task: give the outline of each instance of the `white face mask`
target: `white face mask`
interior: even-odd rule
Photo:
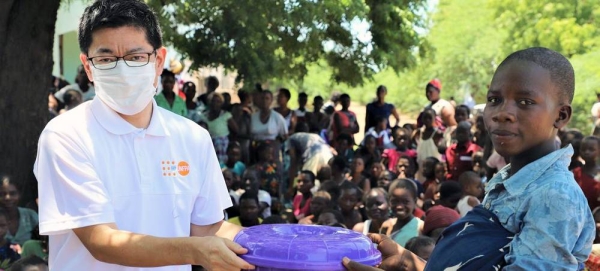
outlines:
[[[156,77],[156,71],[153,62],[141,67],[130,67],[120,60],[115,68],[107,70],[100,70],[91,65],[91,71],[93,78],[96,95],[113,110],[124,115],[134,115],[142,111],[151,101],[156,92],[156,89],[153,84]]]

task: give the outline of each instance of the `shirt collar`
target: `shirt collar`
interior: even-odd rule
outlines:
[[[493,189],[499,184],[502,184],[509,193],[514,195],[523,192],[528,185],[535,181],[549,168],[556,163],[560,163],[560,166],[568,167],[571,161],[571,158],[573,154],[573,147],[569,145],[561,149],[552,152],[535,161],[528,164],[512,176],[510,174],[511,164],[509,164],[503,168],[493,177],[485,188],[486,194]]]
[[[126,121],[97,97],[91,101],[91,111],[96,119],[104,129],[116,135],[124,135],[138,131],[140,130]],[[146,130],[146,134],[157,136],[169,136],[170,134],[166,128],[165,122],[156,103],[153,98],[153,109],[150,124]]]

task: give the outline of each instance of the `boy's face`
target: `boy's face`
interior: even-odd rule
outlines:
[[[405,178],[411,176],[412,172],[412,170],[411,165],[409,160],[405,158],[400,158],[397,165],[397,170],[399,177],[401,177]]]
[[[466,110],[463,108],[459,107],[455,112],[454,118],[455,118],[456,123],[461,123],[459,122],[465,121],[469,119],[469,117]]]
[[[241,158],[241,149],[240,149],[236,147],[229,150],[228,154],[227,152],[228,162],[232,162],[234,164],[240,160]]]
[[[298,100],[299,106],[300,108],[304,108],[306,106],[307,102],[307,97],[299,96]]]
[[[435,173],[436,179],[437,179],[441,181],[443,180],[446,173],[446,171],[445,167],[443,163],[438,163],[435,167]]]
[[[352,162],[352,171],[356,173],[357,172],[363,172],[365,167],[363,159],[359,157],[355,157]]]
[[[571,116],[571,106],[559,104],[559,90],[551,80],[549,72],[545,69],[531,62],[514,60],[499,68],[493,78],[487,96],[487,102],[484,111],[484,121],[496,151],[503,157],[511,157],[522,154],[534,155],[537,153],[550,151],[554,149],[554,138],[558,130],[567,124]]]
[[[434,161],[427,159],[423,162],[423,176],[429,179],[435,178],[435,168],[437,164]]]
[[[304,194],[310,192],[314,185],[313,182],[309,176],[305,174],[300,174],[300,175],[297,181],[297,188],[300,192]]]
[[[338,204],[341,210],[345,212],[349,212],[352,211],[358,202],[359,201],[356,189],[345,189],[341,191],[341,194],[338,200]]]
[[[337,151],[339,155],[343,155],[343,151],[344,152],[348,149],[349,143],[346,139],[339,139],[337,142],[336,151]]]
[[[386,172],[382,172],[377,180],[377,183],[378,187],[387,188],[388,188],[391,182],[393,181],[390,176],[391,175]]]
[[[242,199],[239,206],[240,210],[240,218],[246,220],[254,220],[258,218],[259,210],[259,206],[257,202],[253,199]]]
[[[0,195],[1,199],[0,202],[2,203],[3,207],[7,209],[11,209],[18,206],[20,196],[19,192],[15,186],[11,184],[4,184],[0,189]]]
[[[365,206],[369,218],[376,220],[383,220],[388,218],[389,206],[387,200],[383,194],[383,193],[376,191],[371,191],[368,198],[366,199]]]
[[[246,170],[243,175],[242,179],[244,184],[244,189],[249,190],[254,189],[254,190],[258,189],[260,185],[260,181],[258,172],[253,170]]]
[[[595,140],[591,139],[587,139],[582,142],[580,146],[580,155],[582,159],[588,163],[594,161],[598,158],[599,153],[599,149],[598,142]]]
[[[314,99],[313,102],[314,111],[318,111],[322,108],[323,104],[324,103],[322,99]]]
[[[234,181],[234,177],[232,172],[228,170],[224,171],[223,170],[223,175],[226,185],[226,186],[229,190],[231,188]]]
[[[483,196],[484,190],[483,185],[480,179],[476,178],[472,178],[474,179],[470,180],[469,185],[465,191],[467,195],[470,195],[475,197],[480,198]]]
[[[463,144],[467,143],[470,139],[471,135],[470,130],[464,127],[460,127],[460,125],[456,130],[456,137],[457,143],[462,144]]]
[[[390,196],[390,202],[391,208],[395,215],[398,219],[402,220],[412,215],[413,211],[414,211],[416,202],[413,194],[409,190],[402,188],[398,188],[393,190]]]
[[[426,96],[429,101],[438,101],[439,99],[439,97],[440,91],[435,88],[431,86],[428,86],[426,89]]]
[[[409,140],[409,136],[403,131],[398,131],[394,136],[394,142],[397,147],[402,149],[406,149]]]
[[[387,121],[388,120],[384,119],[378,122],[378,127],[376,127],[380,130],[385,130],[387,127]]]
[[[318,216],[321,212],[322,210],[326,208],[329,204],[330,203],[328,199],[323,197],[316,197],[312,199],[310,205],[310,211],[312,215]]]

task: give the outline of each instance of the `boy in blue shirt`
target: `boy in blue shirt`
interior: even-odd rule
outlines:
[[[560,150],[555,141],[558,130],[566,126],[572,115],[571,103],[574,95],[574,71],[568,60],[557,52],[544,48],[531,48],[510,54],[496,70],[487,95],[487,103],[483,114],[485,123],[495,149],[501,156],[510,158],[510,163],[490,180],[483,203],[444,231],[430,257],[424,270],[581,270],[590,252],[595,233],[595,224],[586,200],[568,168],[573,152],[571,145]],[[356,265],[345,260],[346,266]],[[353,267],[349,270],[369,270]]]

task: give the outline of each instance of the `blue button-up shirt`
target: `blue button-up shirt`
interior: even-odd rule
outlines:
[[[504,257],[508,265],[502,270],[576,270],[580,268],[590,253],[595,234],[595,223],[586,199],[583,193],[574,179],[573,174],[567,169],[574,151],[571,145],[553,152],[525,166],[511,177],[509,164],[492,178],[486,187],[486,196],[482,203],[484,207],[495,213],[504,227],[515,234],[510,246],[510,252]]]

